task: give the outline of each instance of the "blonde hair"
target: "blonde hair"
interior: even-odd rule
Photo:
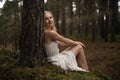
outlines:
[[[44,11],[44,14],[49,13],[53,16],[53,13],[51,11]],[[54,25],[51,30],[57,31],[57,29],[56,30],[55,23],[54,23]],[[54,19],[54,17],[53,18]],[[55,21],[54,21],[55,22]]]

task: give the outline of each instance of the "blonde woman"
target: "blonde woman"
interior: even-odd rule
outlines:
[[[86,59],[83,48],[84,47],[86,46],[82,43],[78,41],[74,41],[70,39],[66,38],[62,36],[58,33],[57,32],[56,30],[54,18],[51,12],[49,11],[45,11],[44,16],[45,14],[44,19],[44,25],[45,31],[44,29],[45,39],[45,47],[48,58],[47,58],[49,62],[58,66],[65,70],[78,71],[83,71],[87,72],[89,71],[88,68]],[[60,48],[61,47],[67,47],[66,49],[60,52]],[[57,46],[61,46],[59,47]]]

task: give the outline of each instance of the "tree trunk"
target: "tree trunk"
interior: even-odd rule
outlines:
[[[73,9],[72,4],[72,0],[70,0],[69,3],[70,10],[69,14],[70,18],[69,30],[69,34],[72,35],[74,30],[73,29]]]
[[[18,30],[19,24],[18,26],[19,18],[18,12],[19,14],[18,5],[18,0],[16,0],[14,1],[15,5],[14,16],[15,16],[14,21],[15,28],[14,26],[13,31],[13,38],[14,36],[13,43],[13,50],[18,50]]]
[[[57,32],[60,32],[59,25],[59,2],[61,1],[58,0],[56,6],[56,22]]]
[[[66,25],[65,14],[66,16],[65,11],[65,2],[66,1],[62,0],[62,5],[63,3],[62,8],[62,34],[64,34],[65,36],[66,32]]]
[[[94,42],[96,38],[96,33],[95,35],[96,31],[95,33],[96,28],[95,30],[96,25],[95,20],[92,20],[92,26],[91,24],[92,32],[92,42]]]
[[[108,15],[104,15],[106,16],[106,19],[104,21],[104,39],[106,43],[108,40]]]
[[[115,37],[116,33],[115,34],[116,30],[115,30],[117,25],[118,19],[117,17],[118,13],[118,0],[110,0],[110,6],[111,18],[111,22],[112,20],[111,25],[111,36],[110,37],[111,41],[115,41],[116,39],[116,35]]]
[[[43,23],[44,17],[44,0],[23,0],[23,11],[22,18],[21,29],[20,42],[19,46],[20,44],[20,62],[23,66],[24,65],[32,67],[37,65],[41,65],[45,59],[46,56],[44,52],[43,45],[43,27],[44,21]]]
[[[76,2],[77,14],[78,18],[77,29],[77,36],[78,38],[81,34],[81,30],[80,26],[81,28],[80,23],[81,23],[80,19],[81,13],[80,14],[81,8],[81,3],[80,5],[81,1],[77,0],[75,0]]]

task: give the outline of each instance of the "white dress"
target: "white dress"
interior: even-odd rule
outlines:
[[[68,50],[65,50],[60,53],[59,54],[59,50],[57,42],[53,41],[49,44],[46,44],[45,42],[45,47],[48,58],[47,58],[50,63],[51,61],[51,63],[56,65],[60,67],[65,70],[78,71],[87,71],[82,68],[78,67],[77,63],[76,58],[73,52]]]

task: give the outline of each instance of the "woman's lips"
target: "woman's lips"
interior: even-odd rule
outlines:
[[[52,22],[48,23],[51,24],[52,24]]]

